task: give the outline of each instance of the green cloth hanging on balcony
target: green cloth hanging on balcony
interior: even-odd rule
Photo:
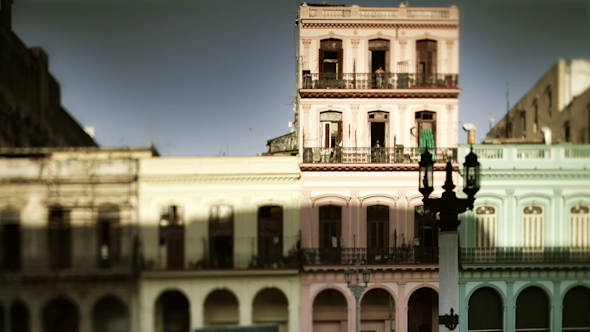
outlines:
[[[422,129],[421,132],[420,137],[419,148],[419,153],[421,154],[423,153],[425,148],[427,148],[430,153],[431,153],[433,161],[436,161],[436,153],[434,137],[431,129]]]

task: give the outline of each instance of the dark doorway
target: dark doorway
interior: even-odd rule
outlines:
[[[384,147],[385,145],[385,123],[383,122],[371,122],[371,147]]]
[[[283,257],[283,209],[279,206],[264,206],[259,208],[258,215],[258,254],[259,264],[262,264],[266,266],[279,263]]]
[[[185,226],[182,207],[176,206],[167,206],[162,209],[160,220],[160,245],[166,247],[166,265],[167,269],[184,269],[185,259],[184,253],[185,251]]]
[[[239,323],[239,302],[234,294],[226,290],[215,290],[207,296],[204,305],[204,324],[206,327],[225,326],[237,326]]]
[[[68,300],[63,298],[59,298],[52,301],[45,306],[43,313],[43,332],[77,332],[79,328],[78,313],[74,304]]]
[[[65,268],[69,268],[71,264],[71,238],[70,215],[70,211],[59,207],[51,207],[49,214],[49,249],[50,267],[58,269]]]
[[[210,257],[209,256],[211,266],[217,268],[233,268],[233,228],[234,220],[233,207],[228,205],[211,206],[209,225]]]
[[[156,304],[156,332],[190,332],[189,305],[188,301],[182,293],[175,291],[167,291],[160,296]]]
[[[120,248],[121,244],[120,233],[120,228],[119,211],[117,207],[106,207],[100,209],[98,213],[98,240],[99,266],[104,267],[110,267],[113,263],[118,261],[120,256]]]
[[[341,263],[341,233],[342,223],[341,218],[342,214],[342,210],[341,206],[329,205],[319,207],[319,231],[320,241],[319,245],[321,254],[321,259],[323,263]]]
[[[501,331],[503,327],[503,308],[502,301],[499,294],[493,289],[489,287],[483,287],[474,292],[469,300],[468,315],[468,331]]]
[[[348,316],[347,301],[343,294],[339,291],[334,289],[326,289],[319,293],[315,298],[313,304],[313,332],[322,332],[326,331],[335,332],[344,332],[348,330],[347,327]]]
[[[122,302],[114,297],[110,296],[101,299],[94,307],[93,314],[93,332],[124,332],[129,331],[129,319],[127,310]]]
[[[417,70],[416,71],[417,74],[422,74],[422,77],[427,77],[427,75],[431,75],[436,73],[437,59],[437,42],[434,40],[417,40],[416,43]]]
[[[545,293],[541,288],[535,287],[528,287],[521,292],[518,297],[516,303],[516,327],[515,331],[532,331],[534,332],[549,331],[549,302]]]
[[[389,254],[389,207],[382,205],[367,206],[367,241],[368,261],[374,263],[383,263],[387,262]]]
[[[434,290],[427,288],[422,288],[415,291],[411,296],[408,303],[408,332],[431,332],[438,331],[438,294]]]
[[[564,298],[562,311],[563,313],[563,319],[562,324],[563,330],[572,331],[590,331],[590,291],[588,288],[581,286],[577,286],[568,291]]]
[[[384,69],[385,71],[386,63],[385,56],[386,52],[384,51],[372,51],[371,54],[371,72],[373,73],[380,68]]]

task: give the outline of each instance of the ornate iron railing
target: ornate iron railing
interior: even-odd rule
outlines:
[[[384,73],[380,74],[370,73],[314,73],[303,75],[302,89],[396,89],[419,88],[458,88],[458,74],[427,74],[405,73]]]
[[[482,263],[590,263],[590,248],[560,247],[534,248],[512,247],[490,247],[482,248],[468,247],[460,249],[461,253],[460,257],[463,264]]]
[[[415,163],[419,162],[421,153],[424,153],[424,148],[410,148],[399,145],[395,147],[384,147],[380,148],[370,147],[344,147],[326,148],[314,147],[304,148],[303,155],[303,162],[306,163]],[[457,148],[428,148],[433,155],[434,161],[444,162],[448,161],[457,162]]]
[[[439,251],[438,247],[421,247],[406,246],[402,247],[366,248],[309,248],[301,249],[301,260],[303,265],[318,265],[327,264],[346,265],[358,259],[369,264],[438,264],[438,259]]]

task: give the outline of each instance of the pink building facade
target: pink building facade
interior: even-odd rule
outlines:
[[[458,110],[458,11],[456,7],[440,8],[414,8],[410,7],[374,8],[302,4],[298,19],[298,133],[301,161],[301,251],[303,266],[301,277],[301,331],[354,332],[356,315],[355,298],[345,282],[344,273],[350,263],[359,260],[372,271],[370,283],[360,298],[361,331],[438,331],[438,228],[436,217],[422,207],[422,197],[418,190],[418,155],[427,147],[435,156],[435,185],[444,182],[443,162],[457,160]]]

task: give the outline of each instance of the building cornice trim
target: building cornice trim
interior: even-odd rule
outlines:
[[[146,183],[169,183],[176,182],[174,183],[182,182],[186,183],[207,182],[294,182],[300,179],[300,174],[262,174],[258,175],[246,174],[222,175],[208,175],[204,174],[202,175],[155,175],[141,176],[139,181]]]
[[[419,170],[419,166],[417,163],[409,164],[350,164],[328,163],[318,164],[320,163],[302,163],[300,166],[302,171],[312,172],[315,171],[328,171],[345,172],[349,171],[356,172],[360,171],[375,172],[390,172],[394,171],[398,172],[405,171],[415,172]],[[443,163],[434,164],[434,171],[444,171],[447,166]],[[453,171],[458,171],[458,164],[453,164]]]
[[[361,99],[398,98],[419,99],[426,98],[458,98],[461,89],[456,88],[450,89],[446,88],[442,89],[434,88],[429,89],[414,89],[392,90],[358,90],[337,89],[333,90],[325,89],[320,90],[316,89],[300,89],[299,91],[301,98],[357,98]]]
[[[400,28],[407,29],[458,29],[458,24],[454,23],[363,23],[353,22],[339,23],[335,22],[317,23],[311,23],[302,22],[302,29],[324,29],[328,28],[345,29],[396,29]]]

